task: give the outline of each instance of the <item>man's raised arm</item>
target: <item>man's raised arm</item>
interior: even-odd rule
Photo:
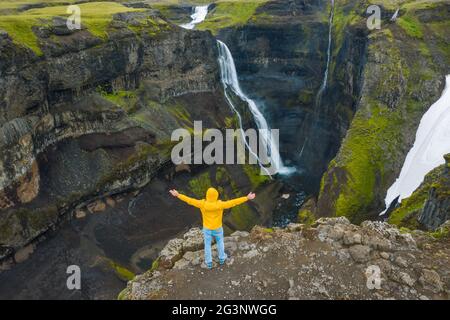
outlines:
[[[173,189],[169,191],[172,196],[176,197],[182,201],[192,206],[199,208],[201,208],[203,204],[203,202],[204,201],[192,198],[191,198],[182,194],[178,193],[178,191],[174,189]]]
[[[227,201],[223,201],[221,205],[223,209],[228,209],[233,207],[244,203],[249,200],[253,200],[256,196],[254,193],[250,192],[246,197],[242,197],[234,199]]]

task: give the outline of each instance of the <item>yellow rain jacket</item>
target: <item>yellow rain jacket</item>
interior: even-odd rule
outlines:
[[[244,203],[249,199],[246,197],[242,197],[227,201],[218,200],[219,192],[214,188],[208,188],[206,195],[206,199],[199,200],[191,198],[181,194],[177,197],[188,204],[198,208],[201,210],[203,222],[203,227],[207,229],[214,230],[222,227],[223,210],[231,208],[240,204]]]

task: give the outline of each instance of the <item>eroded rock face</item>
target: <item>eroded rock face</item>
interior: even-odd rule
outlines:
[[[181,299],[185,298],[214,299],[321,299],[448,299],[450,280],[446,270],[450,261],[450,252],[448,248],[448,238],[437,241],[422,232],[402,233],[394,226],[380,222],[365,222],[360,226],[350,224],[346,218],[321,218],[312,228],[299,224],[291,224],[286,229],[254,227],[250,233],[238,231],[225,238],[225,245],[229,258],[225,266],[218,266],[213,245],[214,268],[210,271],[203,268],[203,250],[183,251],[183,245],[195,239],[198,244],[203,243],[200,229],[192,229],[182,238],[172,240],[161,253],[160,259],[171,260],[170,264],[159,264],[159,268],[136,277],[121,294],[121,298],[132,299]],[[380,285],[378,289],[372,286],[374,273],[379,272]]]
[[[0,208],[4,209],[20,203],[28,203],[37,196],[39,187],[39,170],[36,160],[37,156],[51,146],[62,140],[98,132],[110,133],[120,131],[119,125],[125,116],[123,112],[93,112],[68,111],[54,114],[48,113],[40,118],[35,116],[15,119],[3,125],[0,129],[0,148],[2,155],[0,159],[0,189],[4,196]],[[134,124],[128,123],[130,127]]]
[[[85,207],[95,199],[145,185],[166,163],[167,157],[151,151],[152,146],[167,139],[167,133],[180,126],[179,114],[163,109],[168,104],[187,106],[183,121],[190,117],[218,124],[230,112],[222,97],[215,39],[207,32],[187,31],[165,21],[153,9],[142,12],[115,14],[108,30],[108,38],[101,39],[92,35],[87,27],[69,32],[64,29],[65,22],[57,18],[33,29],[43,55],[36,55],[32,50],[16,45],[6,32],[1,32],[0,51],[0,211],[0,243],[9,255],[54,226],[64,214],[79,206]],[[126,109],[107,99],[105,95],[120,92],[132,92],[137,97],[133,109]],[[102,211],[102,206],[97,203],[91,206],[92,211]],[[144,26],[140,21],[152,19],[156,24]],[[132,114],[142,109],[148,110],[145,116]],[[158,103],[158,108],[148,108]]]
[[[43,56],[37,57],[31,51],[17,46],[7,36],[0,46],[0,85],[0,124],[27,114],[45,111],[56,103],[74,100],[100,85],[109,86],[113,89],[124,90],[135,88],[143,81],[150,81],[155,87],[155,91],[160,99],[164,99],[189,92],[212,91],[220,86],[217,80],[219,76],[215,41],[212,36],[204,32],[190,32],[167,23],[150,13],[129,13],[119,14],[114,17],[108,40],[102,40],[93,36],[85,28],[73,34],[59,37],[50,37],[52,32],[43,27],[35,31],[41,42]],[[127,26],[136,24],[138,20],[146,17],[156,19],[159,29],[158,35],[149,35],[145,28],[135,33]]]
[[[433,231],[437,229],[450,218],[450,184],[449,155],[445,155],[445,164],[434,169],[427,174],[419,187],[414,191],[410,197],[405,199],[390,212],[389,221],[402,227],[406,227],[410,229],[414,229],[419,228]]]
[[[211,92],[219,88],[219,78],[215,40],[206,32],[188,32],[168,24],[161,20],[164,26],[157,37],[140,37],[129,29],[127,24],[139,19],[145,13],[117,15],[115,22],[123,22],[112,31],[109,39],[103,42],[91,35],[84,29],[76,33],[59,37],[59,42],[46,37],[45,30],[38,32],[42,42],[44,55],[38,58],[22,48],[15,46],[8,37],[0,45],[0,126],[0,147],[4,150],[11,147],[17,149],[2,153],[2,177],[0,177],[0,190],[7,188],[30,171],[34,158],[48,146],[54,144],[59,140],[97,132],[110,133],[123,115],[112,112],[99,113],[92,108],[90,114],[72,112],[60,113],[56,108],[56,104],[71,104],[101,85],[114,91],[137,88],[143,83],[153,89],[153,98],[162,100],[192,92]],[[64,130],[60,126],[69,128]]]
[[[443,169],[441,170],[440,175],[434,179],[434,183],[428,192],[428,197],[421,212],[418,217],[418,221],[431,230],[435,230],[445,222],[450,219],[450,153],[445,156],[446,162]]]
[[[375,219],[384,208],[384,199],[387,191],[399,174],[407,154],[414,142],[415,134],[421,118],[428,109],[441,95],[445,82],[444,76],[449,73],[448,63],[444,63],[447,52],[436,50],[436,41],[449,42],[448,34],[440,35],[440,31],[427,33],[425,37],[414,37],[401,26],[401,21],[389,22],[389,16],[382,15],[383,32],[369,34],[366,61],[362,78],[362,85],[355,115],[336,156],[330,163],[322,179],[321,190],[318,200],[316,214],[320,216],[332,215],[349,217],[352,222],[359,223],[365,220]],[[400,19],[415,19],[421,27],[441,20],[441,12],[448,11],[448,2],[429,8],[424,8],[411,2],[411,8],[408,13],[400,11]],[[434,202],[429,205],[430,214],[435,206],[447,205]],[[426,51],[417,51],[412,48],[424,47]],[[389,12],[384,7],[381,12]]]
[[[327,62],[330,4],[328,0],[298,1],[275,0],[259,6],[254,17],[244,25],[220,30],[217,36],[228,45],[233,54],[243,90],[262,106],[271,128],[280,128],[280,151],[285,162],[294,164],[298,167],[303,181],[309,181],[301,186],[311,193],[317,193],[321,176],[326,169],[328,163],[335,155],[356,109],[356,101],[361,88],[361,73],[364,66],[367,40],[366,35],[367,28],[362,25],[345,26],[345,30],[336,31],[343,22],[341,17],[336,17],[332,38],[332,60],[326,89],[321,97],[316,96],[323,83]],[[339,10],[359,10],[360,2],[342,2],[337,5]]]

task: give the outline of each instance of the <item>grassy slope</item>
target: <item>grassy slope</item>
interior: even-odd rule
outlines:
[[[374,78],[373,72],[378,75],[371,92],[367,92],[363,95],[360,108],[356,114],[349,131],[335,160],[331,162],[322,182],[321,197],[326,192],[324,184],[329,184],[326,189],[338,190],[333,205],[335,215],[340,216],[344,215],[356,222],[364,220],[364,213],[374,210],[375,194],[388,187],[391,181],[395,165],[403,160],[398,151],[404,144],[405,140],[403,134],[404,128],[410,126],[411,122],[415,123],[430,105],[425,105],[415,98],[415,94],[430,80],[442,77],[442,71],[437,68],[432,59],[430,44],[424,34],[432,35],[438,42],[445,42],[442,28],[447,28],[449,22],[439,23],[433,23],[434,28],[420,23],[415,14],[416,9],[413,3],[408,3],[401,8],[405,11],[397,23],[383,26],[383,30],[372,32],[369,50],[377,59],[384,59],[379,68],[372,70],[366,70],[366,78]],[[386,95],[396,95],[395,88],[399,87],[401,78],[407,82],[405,93],[399,107],[393,109],[386,105]],[[413,53],[413,57],[405,55],[401,50],[398,41],[407,42]],[[346,181],[340,181],[337,176],[333,176],[336,168],[342,169],[346,174]],[[438,45],[438,54],[448,56],[449,50],[442,45]],[[418,8],[423,8],[426,4],[420,0]]]
[[[399,207],[392,212],[389,219],[390,223],[403,227],[406,227],[410,229],[414,229],[418,227],[418,223],[417,219],[418,215],[423,208],[428,197],[431,189],[433,189],[438,197],[444,199],[450,197],[450,177],[449,173],[450,167],[450,154],[446,155],[447,163],[436,168],[426,175],[424,181],[414,193],[408,198],[403,200]]]
[[[247,1],[237,0],[221,0],[216,2],[216,6],[208,15],[206,19],[203,23],[199,24],[197,28],[200,30],[209,30],[216,35],[219,30],[224,28],[243,25],[249,21],[255,13],[256,9],[268,1],[266,0],[251,0]]]
[[[0,3],[0,10],[9,10],[14,11],[26,5],[35,5],[40,4],[55,5],[65,3],[72,3],[76,1],[77,0],[41,0],[2,0]]]
[[[28,47],[38,54],[42,53],[39,47],[38,40],[32,29],[34,26],[43,25],[51,23],[51,19],[56,16],[67,17],[71,16],[67,12],[67,5],[62,6],[53,6],[28,10],[23,12],[19,12],[11,14],[0,15],[0,29],[4,29],[13,39],[17,43]],[[107,37],[107,28],[111,21],[114,14],[121,12],[142,11],[141,9],[128,8],[118,3],[112,2],[90,2],[92,3],[79,4],[81,11],[81,21],[82,25],[86,26],[93,35],[103,38]]]

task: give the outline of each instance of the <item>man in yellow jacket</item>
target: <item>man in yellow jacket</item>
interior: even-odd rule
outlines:
[[[253,200],[256,196],[254,193],[250,193],[245,197],[238,198],[227,201],[218,200],[219,194],[215,188],[208,188],[205,199],[200,200],[191,198],[181,194],[176,190],[170,190],[171,195],[195,207],[199,208],[202,214],[203,225],[205,261],[206,266],[210,269],[212,268],[212,261],[211,244],[213,236],[216,240],[220,264],[223,265],[227,258],[224,248],[224,237],[222,225],[223,211],[224,209],[228,209],[241,204],[249,200]]]

